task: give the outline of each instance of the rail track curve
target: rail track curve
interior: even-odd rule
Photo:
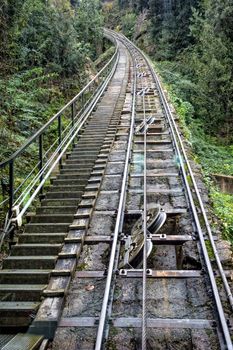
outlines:
[[[72,113],[72,122],[66,136],[59,135],[60,140],[54,156],[43,172],[43,165],[40,159],[40,171],[33,186],[26,193],[29,199],[20,206],[14,205],[11,192],[8,230],[24,222],[27,211],[36,196],[46,184],[45,180],[56,170],[56,176],[51,177],[51,184],[41,196],[35,212],[27,215],[25,228],[12,245],[10,255],[4,260],[0,275],[0,349],[7,350],[49,349],[53,350],[150,349],[232,349],[231,330],[233,301],[227,273],[221,264],[203,203],[177,126],[168,104],[160,82],[149,60],[135,45],[122,35],[106,29],[105,36],[115,43],[117,52],[106,66],[106,74],[93,80],[96,88],[84,90],[86,100],[77,106],[77,97],[68,106]],[[215,257],[215,264],[209,254],[209,244]],[[80,106],[82,113],[76,111]]]

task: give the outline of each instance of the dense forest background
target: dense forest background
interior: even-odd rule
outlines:
[[[4,160],[36,130],[66,103],[72,97],[77,94],[80,89],[95,73],[98,68],[94,63],[101,53],[103,40],[103,18],[100,13],[100,3],[96,0],[71,1],[65,0],[2,0],[0,4],[0,130],[1,143],[0,148],[0,160]]]
[[[120,26],[124,32],[134,40],[158,61],[165,61],[175,63],[172,70],[185,76],[187,80],[183,80],[181,90],[185,92],[185,96],[195,108],[193,117],[200,119],[207,133],[220,137],[222,143],[231,144],[233,135],[233,49],[233,5],[231,0],[188,0],[184,1],[178,0],[120,0],[113,2],[107,2],[104,7],[107,23],[111,26]],[[122,13],[118,18],[117,14]]]
[[[220,193],[212,184],[212,173],[220,173],[227,175],[233,175],[233,5],[231,0],[113,0],[1,0],[0,7],[0,150],[0,161],[5,159],[56,112],[90,80],[103,63],[113,52],[111,48],[103,53],[103,25],[117,30],[121,30],[147,53],[154,62],[156,69],[160,75],[179,116],[183,134],[190,145],[193,158],[202,165],[207,183],[211,183],[210,189],[214,205],[218,214],[224,221],[226,235],[233,240],[233,205],[232,196]]]
[[[191,157],[202,166],[206,182],[209,188],[215,211],[223,220],[223,230],[226,236],[233,242],[233,200],[232,195],[220,192],[213,181],[213,173],[220,173],[224,175],[233,175],[233,36],[233,4],[231,0],[117,0],[103,2],[103,9],[106,25],[117,30],[121,30],[146,52],[154,62],[156,69],[159,73],[168,92],[169,97],[175,108],[179,118],[182,132],[190,147],[192,153]]]

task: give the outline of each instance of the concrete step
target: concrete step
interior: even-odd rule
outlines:
[[[79,147],[80,143],[82,143],[86,141],[89,142],[95,142],[100,143],[98,142],[103,142],[104,139],[106,134],[106,128],[104,131],[104,129],[97,132],[89,133],[89,130],[87,134],[80,135],[82,136],[78,139],[78,141],[76,145],[75,145],[74,149]]]
[[[21,302],[0,302],[0,321],[1,327],[7,327],[11,328],[20,327],[26,327],[30,325],[39,307],[40,303],[36,302],[23,302],[19,301]]]
[[[26,284],[7,284],[1,285],[0,283],[0,300],[3,301],[23,301],[27,300],[34,301],[39,301],[41,297],[43,290],[48,286],[45,284],[34,284],[30,285]]]
[[[109,123],[111,119],[110,117],[109,119],[110,114],[103,113],[105,114],[100,117],[102,118],[96,118],[91,121],[90,122],[86,127],[85,131],[83,134],[89,135],[89,131],[97,133],[97,136],[99,132],[104,132],[104,130],[107,130]]]
[[[30,223],[25,226],[25,233],[44,233],[48,232],[53,233],[59,233],[59,232],[63,233],[68,231],[68,226],[69,228],[70,223],[68,220],[67,222],[59,223]]]
[[[33,244],[31,243],[38,244],[46,244],[59,244],[63,243],[64,240],[67,234],[68,233],[34,233],[36,234],[29,233],[31,234],[22,234],[19,236],[18,243],[21,244]]]
[[[67,173],[63,171],[65,173],[60,173],[60,174],[57,178],[57,180],[74,180],[74,179],[79,183],[85,183],[87,182],[90,175],[90,172],[81,173],[79,172],[69,172]]]
[[[44,270],[51,269],[51,271],[54,267],[57,259],[57,256],[22,256],[24,257],[18,256],[10,256],[3,260],[3,268],[6,269],[46,269]],[[35,282],[30,282],[33,283]]]
[[[83,169],[93,166],[95,163],[95,159],[92,160],[84,159],[81,160],[76,158],[70,158],[68,159],[67,159],[65,163],[66,165],[70,165],[75,164],[83,168]]]
[[[90,154],[90,155],[84,153],[82,154],[78,153],[74,153],[73,155],[73,153],[66,159],[69,160],[76,160],[82,162],[80,163],[85,162],[94,162],[98,156],[98,153],[94,154]]]
[[[77,147],[75,148],[74,148],[70,155],[70,156],[75,155],[79,156],[88,157],[97,156],[99,151],[97,149],[87,150],[81,150]]]
[[[45,213],[47,214],[42,214],[33,216],[30,222],[31,223],[63,223],[72,222],[74,214],[58,214],[56,216],[55,212],[54,214],[49,214]]]
[[[46,199],[69,199],[71,198],[76,199],[80,199],[83,193],[83,191],[65,191],[53,191],[55,192],[50,192],[46,193]]]
[[[76,212],[77,206],[60,206],[56,207],[52,206],[43,206],[39,208],[38,208],[36,212],[38,215],[45,214],[55,214],[53,215],[60,214],[72,214]]]
[[[77,150],[83,147],[90,147],[92,148],[97,147],[101,147],[101,144],[102,146],[104,140],[99,140],[101,141],[95,140],[94,136],[92,139],[84,140],[86,139],[81,139],[78,144]]]
[[[42,270],[40,269],[21,269],[17,268],[13,270],[9,269],[4,269],[0,270],[0,284],[38,284],[47,284],[49,279],[49,276],[51,272],[51,269]]]
[[[52,198],[48,199],[44,199],[41,201],[41,205],[46,207],[49,206],[60,207],[64,205],[65,207],[70,206],[75,206],[77,207],[80,201],[80,198]]]
[[[59,255],[57,254],[61,251],[62,245],[63,244],[55,244],[41,243],[37,244],[35,243],[31,244],[27,243],[28,244],[18,244],[12,247],[11,253],[11,257],[14,256],[26,256],[30,255],[39,256],[52,256]]]
[[[107,132],[106,131],[105,129],[95,130],[97,131],[93,130],[93,127],[88,127],[87,125],[87,129],[86,127],[85,132],[81,135],[84,136],[89,135],[93,135],[97,136],[99,135],[103,135]]]
[[[97,158],[99,153],[95,155],[92,156],[83,154],[80,155],[80,153],[75,153],[71,155],[66,159],[66,163],[68,161],[76,161],[80,163],[80,164],[89,163],[93,164]]]
[[[84,169],[82,170],[79,166],[77,169],[65,168],[66,169],[62,168],[60,171],[60,176],[63,175],[69,175],[67,176],[74,175],[78,175],[84,179],[88,180],[87,179],[89,178],[91,170],[92,170],[92,168],[88,170],[89,169]]]
[[[82,154],[86,152],[87,155],[90,152],[96,153],[97,151],[97,154],[100,150],[102,146],[102,144],[100,145],[94,145],[82,144],[81,146],[80,144],[78,148],[73,150],[72,153],[73,154],[79,154],[83,153]]]
[[[61,191],[68,192],[83,192],[85,188],[85,187],[81,185],[82,186],[78,185],[59,185],[55,186],[54,185],[51,189],[50,187],[50,192],[63,192]]]
[[[63,179],[57,178],[59,179],[53,180],[53,185],[56,186],[56,185],[61,186],[66,185],[64,186],[69,185],[77,185],[83,188],[85,188],[86,184],[87,184],[87,180],[86,179],[84,180],[76,179],[72,179],[66,178],[68,179]]]
[[[70,163],[72,164],[63,164],[61,168],[63,171],[63,169],[66,170],[77,169],[77,171],[84,171],[82,170],[86,171],[90,170],[91,171],[93,167],[93,164],[89,165],[89,164],[80,165],[75,163]]]

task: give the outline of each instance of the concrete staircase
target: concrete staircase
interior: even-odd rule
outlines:
[[[109,119],[102,122],[93,116],[77,143],[62,166],[58,175],[52,182],[35,214],[31,215],[29,223],[26,224],[24,233],[19,236],[17,244],[13,246],[10,256],[3,261],[3,267],[0,271],[0,328],[1,332],[12,333],[26,330],[33,320],[36,314],[43,296],[43,292],[47,287],[51,271],[55,268],[64,240],[67,235],[75,213],[89,179],[91,173],[93,169],[108,129]]]

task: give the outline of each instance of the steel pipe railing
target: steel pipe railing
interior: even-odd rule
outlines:
[[[17,203],[17,211],[13,221],[19,225],[21,224],[23,215],[32,203],[38,193],[42,193],[44,184],[57,164],[62,164],[62,157],[67,149],[73,145],[75,137],[78,133],[100,97],[110,80],[115,70],[117,61],[119,56],[118,47],[116,44],[115,52],[109,61],[91,81],[69,102],[57,113],[41,128],[21,147],[10,157],[5,161],[0,163],[0,169],[4,175],[8,172],[9,197],[3,200],[0,204],[5,205],[8,201],[8,220],[12,219],[14,205]],[[29,151],[29,147],[35,143],[39,149],[37,154],[38,160],[37,165],[29,172],[30,176],[25,175],[24,179],[16,189],[15,178],[17,163],[24,154]],[[57,133],[58,137],[52,145],[58,145],[49,160],[45,162],[45,157],[47,157],[52,150],[51,146],[49,147],[50,151],[45,151],[44,147],[45,141],[45,137],[50,137],[51,127],[55,126],[57,122]],[[18,206],[19,202],[22,204],[29,197],[22,210]],[[63,119],[68,117],[70,121],[67,126],[64,124]],[[82,102],[82,108],[77,113],[77,104]],[[33,175],[37,168],[39,172],[33,177],[29,185],[28,182]],[[5,229],[9,229],[9,225],[5,225],[2,236],[6,234]],[[50,139],[48,144],[51,144]]]

